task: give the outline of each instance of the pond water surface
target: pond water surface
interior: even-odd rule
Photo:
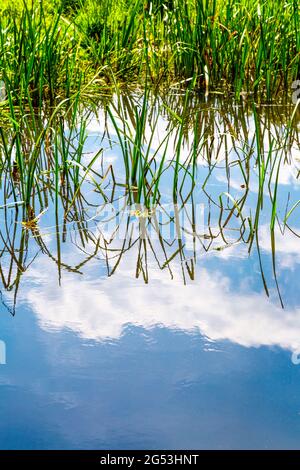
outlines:
[[[115,129],[111,121],[104,123],[104,114],[88,116],[83,158],[86,166],[101,146],[103,152],[92,168],[107,175],[103,190],[108,200],[96,189],[90,174],[86,177],[75,216],[70,217],[61,201],[56,211],[54,198],[35,212],[42,214],[34,228],[22,223],[22,211],[14,205],[1,208],[1,292],[0,337],[3,343],[0,371],[0,449],[180,449],[299,448],[300,436],[300,330],[300,301],[298,281],[300,276],[300,223],[298,206],[286,217],[300,198],[298,159],[300,155],[297,121],[287,142],[285,133],[293,108],[287,105],[258,108],[261,149],[257,149],[255,119],[252,109],[233,103],[228,110],[220,98],[198,104],[202,144],[195,164],[189,167],[196,176],[180,176],[181,193],[175,203],[172,190],[174,169],[169,163],[176,152],[176,130],[172,131],[167,145],[166,170],[160,180],[160,203],[150,210],[132,199],[129,203],[124,185],[114,186],[111,168],[117,181],[124,183],[124,162]],[[156,122],[149,155],[161,162],[163,150],[155,154],[170,124],[165,114],[153,119],[144,133],[147,141]],[[189,127],[181,143],[180,163],[185,166],[190,154],[195,128]],[[257,153],[266,156],[265,184],[261,185]],[[272,236],[272,196],[277,186],[276,217]],[[251,239],[251,228],[259,207],[259,225],[256,236]],[[2,185],[2,204],[7,203]]]

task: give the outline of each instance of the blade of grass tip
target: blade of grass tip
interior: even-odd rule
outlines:
[[[292,207],[288,212],[286,215],[284,219],[284,223],[286,226],[287,221],[294,211],[299,205],[300,204],[300,200],[298,200]]]

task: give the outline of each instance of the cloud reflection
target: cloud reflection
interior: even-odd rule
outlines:
[[[165,272],[153,271],[151,281],[148,285],[135,279],[130,280],[133,264],[126,263],[126,269],[121,267],[115,276],[108,278],[89,275],[77,277],[69,274],[63,279],[62,287],[58,288],[57,281],[52,264],[45,259],[31,269],[19,299],[29,305],[37,317],[41,328],[48,330],[70,329],[83,338],[96,341],[119,340],[128,324],[150,329],[158,325],[171,329],[187,332],[198,332],[214,341],[227,340],[246,347],[277,346],[293,351],[298,350],[300,346],[300,308],[282,309],[266,297],[264,293],[252,292],[243,287],[239,292],[233,280],[217,270],[200,269],[197,275],[197,281],[185,287],[180,280],[168,280]]]

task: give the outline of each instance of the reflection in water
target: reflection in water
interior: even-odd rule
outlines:
[[[1,335],[8,346],[7,363],[0,371],[0,447],[7,448],[182,448],[297,447],[299,435],[299,372],[289,358],[300,349],[300,310],[297,281],[299,275],[298,160],[300,156],[296,113],[287,105],[267,107],[244,103],[226,103],[217,98],[204,103],[192,98],[187,112],[181,96],[153,100],[153,107],[148,109],[142,137],[137,134],[138,97],[115,97],[108,112],[101,110],[80,118],[80,123],[68,122],[67,116],[51,127],[38,151],[39,158],[36,167],[28,164],[38,153],[31,136],[24,133],[18,144],[27,155],[25,177],[20,174],[15,152],[16,134],[2,136],[2,165],[0,248],[1,301],[4,308],[0,321]]]
[[[156,261],[156,268],[173,278],[172,265],[179,260],[184,284],[195,279],[195,264],[209,253],[218,252],[222,258],[237,245],[238,256],[245,256],[255,251],[259,258],[262,285],[268,297],[273,286],[268,284],[260,251],[270,244],[273,275],[280,302],[284,306],[276,271],[276,250],[282,250],[285,244],[298,243],[298,160],[300,155],[297,125],[298,113],[287,105],[264,107],[237,103],[233,105],[216,98],[207,104],[191,99],[188,116],[180,98],[174,103],[154,98],[143,122],[143,136],[137,135],[137,117],[140,104],[136,97],[118,97],[111,102],[109,110],[82,116],[78,122],[58,119],[57,128],[51,127],[44,137],[44,144],[37,149],[34,140],[25,131],[17,147],[22,147],[29,160],[34,158],[38,165],[28,168],[28,179],[19,173],[19,164],[14,154],[16,143],[14,133],[2,142],[3,158],[8,157],[2,169],[2,210],[0,271],[4,288],[15,293],[13,309],[16,303],[18,289],[24,273],[38,256],[38,264],[42,256],[49,257],[57,267],[59,280],[64,270],[79,273],[85,265],[96,259],[105,260],[108,277],[114,275],[126,254],[131,252],[136,261],[132,273],[137,278],[142,277],[147,284],[151,276],[148,260],[152,255]],[[71,244],[78,256],[70,265],[64,258],[65,247]]]
[[[294,351],[300,349],[300,305],[283,310],[262,293],[251,290],[238,279],[238,275],[228,275],[225,267],[221,265],[217,268],[208,266],[198,269],[197,276],[198,281],[185,287],[180,280],[180,264],[173,268],[174,281],[167,280],[165,274],[157,271],[147,286],[142,282],[129,282],[130,274],[134,268],[128,257],[117,275],[110,279],[95,279],[95,265],[91,274],[87,274],[83,277],[67,277],[58,291],[52,264],[45,260],[32,269],[30,275],[26,276],[24,289],[20,293],[20,299],[35,313],[42,328],[58,330],[69,327],[83,338],[101,341],[108,340],[119,340],[128,325],[140,326],[147,329],[160,325],[172,330],[181,330],[188,333],[199,333],[213,341],[228,340],[246,347],[271,346],[278,346]],[[234,260],[239,274],[247,277],[248,261]],[[253,276],[257,283],[260,277]],[[215,265],[215,260],[209,264]]]

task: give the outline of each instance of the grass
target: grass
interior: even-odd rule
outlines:
[[[104,89],[117,80],[119,84],[134,83],[144,84],[146,78],[155,86],[161,86],[178,81],[192,80],[197,89],[226,89],[239,96],[241,92],[263,94],[269,100],[288,87],[299,77],[300,41],[299,6],[296,0],[281,2],[273,0],[241,0],[237,2],[221,0],[134,0],[112,0],[40,1],[31,2],[5,2],[1,4],[0,39],[0,76],[14,95],[30,93],[35,106],[47,97],[51,104],[63,97],[67,97],[84,82],[89,84],[92,78],[94,92],[100,86]]]

